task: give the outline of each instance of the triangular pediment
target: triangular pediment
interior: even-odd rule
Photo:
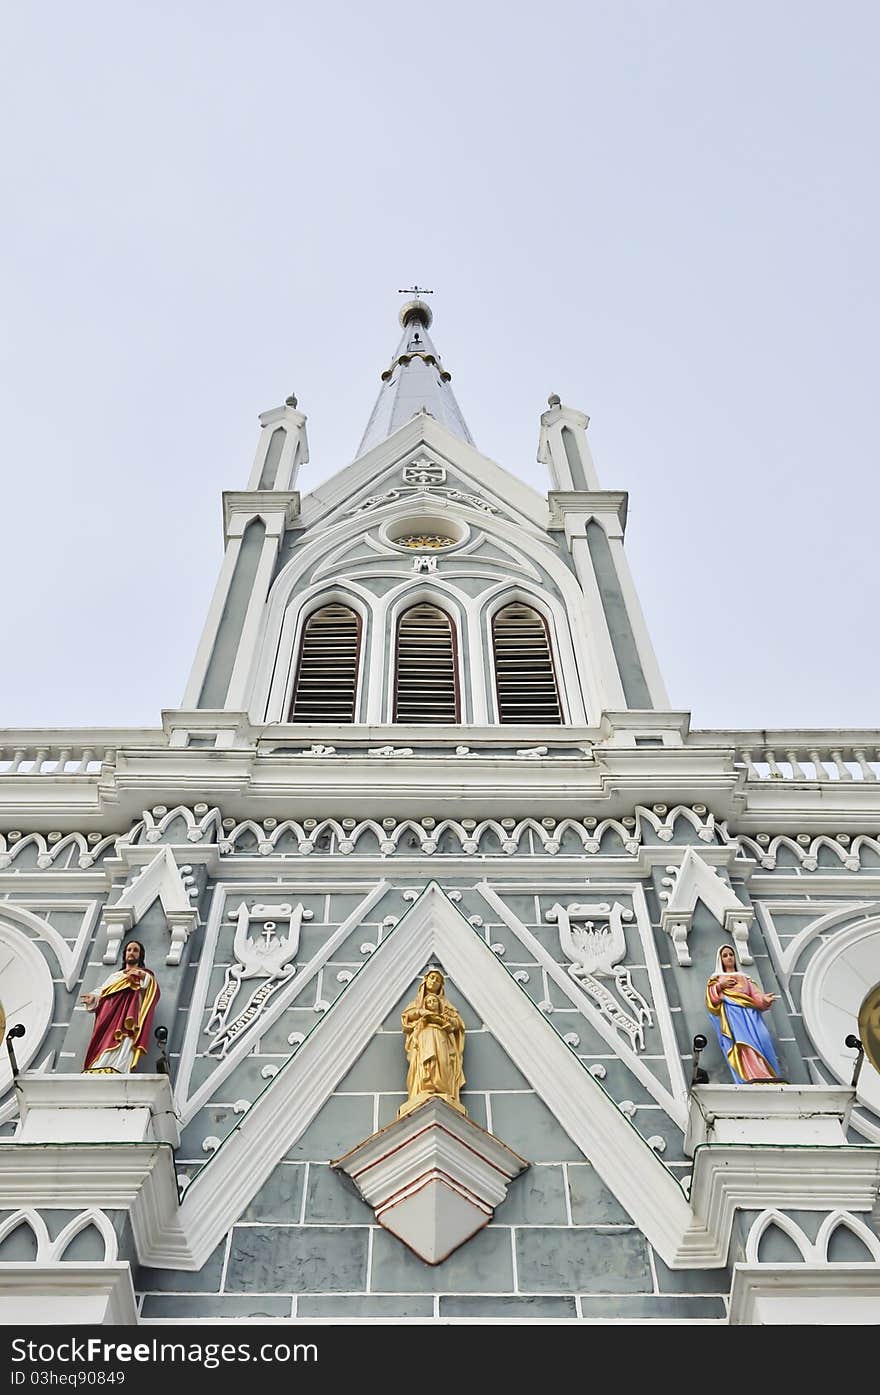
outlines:
[[[155,901],[159,900],[171,933],[171,940],[166,962],[173,965],[179,964],[185,940],[199,922],[198,910],[193,905],[170,847],[166,845],[159,850],[149,863],[140,870],[115,902],[105,908],[103,918],[108,933],[102,962],[110,965],[117,961],[123,935],[135,928]],[[194,889],[194,883],[190,877],[190,887]]]
[[[626,1211],[662,1254],[671,1254],[692,1219],[679,1184],[478,933],[436,884],[432,882],[345,988],[186,1191],[175,1222],[142,1261],[156,1267],[198,1268],[248,1205],[278,1161],[293,1147],[428,962],[441,964],[453,989],[460,993]]]
[[[299,523],[307,529],[336,519],[361,506],[364,500],[402,486],[404,469],[424,459],[444,470],[451,482],[449,488],[473,495],[506,517],[537,530],[545,530],[549,516],[546,498],[425,413],[419,413],[389,437],[303,497]]]
[[[691,962],[688,939],[698,901],[704,904],[716,921],[734,939],[739,963],[745,965],[754,963],[748,942],[748,929],[754,918],[754,911],[741,903],[733,890],[722,878],[720,870],[709,865],[690,845],[686,850],[679,866],[666,868],[670,875],[664,883],[672,889],[660,895],[665,904],[661,914],[661,926],[671,935],[679,963],[688,966]]]

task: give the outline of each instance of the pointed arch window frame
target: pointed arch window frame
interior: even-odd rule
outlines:
[[[388,631],[394,638],[386,650],[388,669],[388,688],[386,700],[386,721],[392,725],[403,726],[420,725],[410,719],[400,721],[397,716],[398,656],[399,626],[403,616],[409,611],[420,605],[430,605],[443,613],[450,626],[452,642],[452,657],[456,715],[451,725],[460,725],[465,720],[466,692],[462,667],[462,618],[446,593],[438,588],[425,586],[398,596],[386,615],[389,621]],[[425,725],[440,726],[445,724],[432,722]]]
[[[280,645],[277,663],[286,662],[287,671],[280,714],[273,719],[271,712],[273,705],[272,694],[276,689],[274,681],[271,685],[265,722],[276,721],[298,728],[309,724],[292,721],[291,716],[302,654],[305,632],[311,618],[321,609],[334,604],[344,606],[355,614],[358,625],[358,647],[353,722],[341,725],[358,725],[364,721],[363,711],[369,662],[370,632],[374,618],[372,607],[359,595],[337,585],[320,584],[313,593],[301,599],[285,661]],[[313,723],[318,726],[335,725],[330,720]]]
[[[248,711],[254,724],[284,724],[290,701],[302,610],[320,593],[336,590],[341,602],[354,605],[370,627],[365,636],[358,724],[389,725],[390,663],[384,635],[404,591],[414,584],[411,576],[380,595],[369,591],[354,578],[340,576],[344,552],[368,524],[364,513],[339,515],[331,510],[331,517],[298,547],[273,580],[266,603],[265,620],[248,701]],[[566,725],[597,727],[601,713],[601,671],[592,648],[582,593],[575,576],[553,547],[535,560],[551,586],[540,595],[527,581],[502,574],[478,596],[466,595],[444,582],[439,570],[430,583],[445,595],[440,604],[455,620],[459,642],[462,725],[498,725],[489,690],[494,691],[492,667],[489,661],[491,634],[486,628],[486,613],[510,593],[542,612],[549,625]],[[489,540],[497,533],[504,542],[522,548],[526,542],[514,520],[495,514],[477,520]],[[409,456],[394,454],[370,480],[372,489],[393,483],[400,466]],[[369,511],[370,525],[393,518],[403,506],[398,497]],[[474,674],[468,683],[461,669],[462,656]],[[474,522],[467,505],[456,504],[455,509]],[[414,494],[405,507],[430,496]],[[320,580],[307,581],[318,563]],[[339,558],[327,565],[332,548]],[[535,525],[534,538],[542,541],[541,530]]]
[[[543,622],[555,684],[560,714],[559,722],[545,724],[526,722],[524,726],[541,725],[564,726],[572,724],[576,719],[572,714],[572,703],[568,689],[569,681],[564,674],[561,662],[562,647],[560,643],[558,630],[560,618],[553,603],[549,604],[520,583],[497,591],[485,605],[483,627],[486,649],[487,689],[490,724],[503,727],[517,724],[502,722],[498,697],[494,631],[495,618],[500,611],[512,604],[520,604],[533,610]],[[578,685],[578,696],[582,706],[584,695]],[[570,647],[573,639],[569,633],[567,637]]]

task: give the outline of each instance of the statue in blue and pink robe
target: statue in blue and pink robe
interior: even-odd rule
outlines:
[[[763,1017],[779,995],[765,993],[749,978],[739,970],[733,946],[724,944],[716,955],[715,970],[708,980],[706,991],[706,1006],[711,1015],[718,1040],[734,1080],[738,1083],[773,1081],[783,1083],[774,1045]]]

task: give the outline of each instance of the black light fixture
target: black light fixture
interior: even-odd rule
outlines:
[[[19,1069],[12,1044],[12,1039],[23,1037],[27,1031],[24,1025],[20,1023],[8,1029],[6,1036],[6,1044],[11,1066],[13,1078],[16,1079],[19,1073]]]
[[[851,1081],[851,1086],[855,1088],[858,1081],[864,1058],[864,1047],[862,1041],[852,1033],[847,1035],[844,1042],[845,1046],[858,1052]]]
[[[709,1078],[707,1073],[699,1064],[701,1052],[707,1047],[707,1037],[701,1034],[694,1035],[692,1046],[693,1050],[691,1086],[709,1083]]]
[[[168,1028],[163,1025],[155,1027],[154,1036],[159,1049],[159,1057],[156,1066],[157,1073],[166,1075],[170,1075],[170,1067],[165,1048],[168,1040]]]

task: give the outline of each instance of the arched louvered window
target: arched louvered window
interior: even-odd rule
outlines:
[[[361,626],[360,618],[351,608],[333,602],[310,614],[304,627],[289,719],[292,723],[354,722],[360,652]]]
[[[492,624],[493,651],[499,719],[501,723],[559,724],[562,719],[557,685],[546,622],[536,610],[515,601],[496,612]]]
[[[459,714],[455,635],[452,621],[444,611],[434,605],[423,603],[410,607],[400,616],[397,627],[396,650],[394,721],[401,722],[440,724],[457,722]]]

